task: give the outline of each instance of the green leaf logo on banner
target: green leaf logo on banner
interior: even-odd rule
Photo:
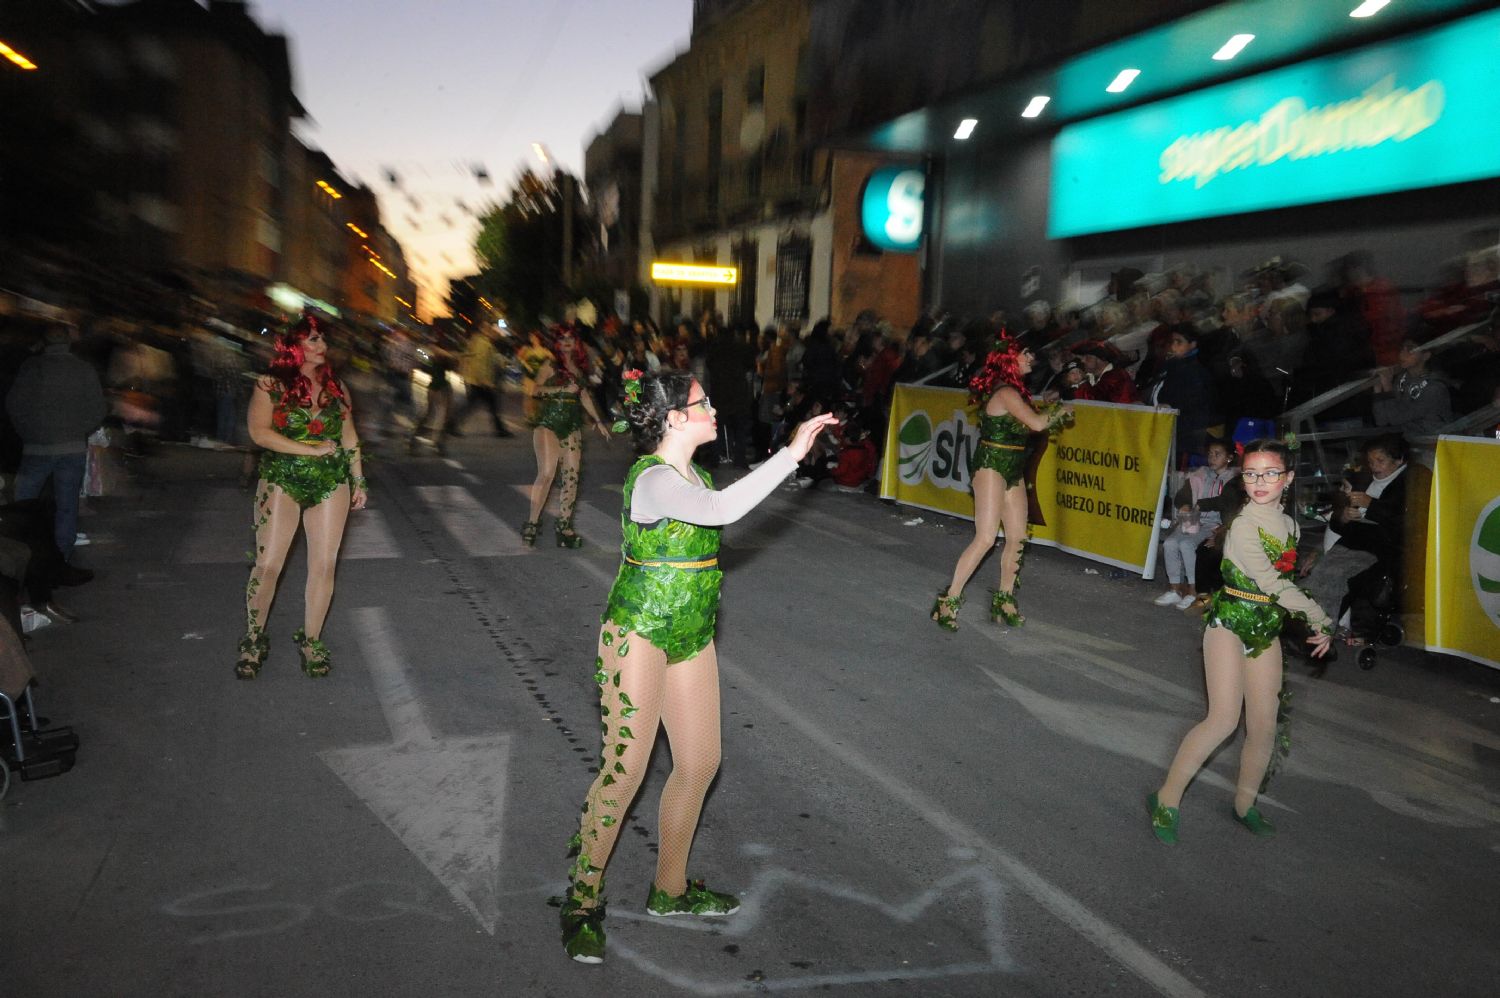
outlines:
[[[934,434],[932,423],[926,414],[920,411],[914,413],[905,420],[899,429],[898,473],[901,480],[909,484],[917,484],[923,479],[933,447]]]
[[[1476,520],[1476,527],[1470,549],[1470,566],[1476,596],[1480,604],[1495,625],[1500,628],[1500,497],[1487,505]]]

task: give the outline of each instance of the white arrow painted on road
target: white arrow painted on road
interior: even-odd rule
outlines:
[[[323,751],[320,757],[429,870],[490,935],[494,933],[499,913],[499,860],[510,736],[439,740],[433,734],[420,701],[408,681],[386,613],[378,607],[356,610],[365,658],[392,735],[392,743]]]

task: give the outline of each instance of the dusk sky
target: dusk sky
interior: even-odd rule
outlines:
[[[427,304],[438,305],[446,293],[448,277],[473,272],[472,237],[480,207],[503,196],[522,166],[541,167],[531,145],[539,141],[563,167],[582,176],[583,144],[610,120],[620,105],[638,109],[646,76],[687,46],[693,0],[308,0],[251,0],[252,12],[264,26],[290,36],[295,87],[311,118],[299,130],[304,140],[326,151],[348,179],[365,182],[380,195],[384,223],[405,249]],[[472,172],[481,163],[492,180],[486,186]],[[386,169],[398,174],[399,190],[386,181]]]

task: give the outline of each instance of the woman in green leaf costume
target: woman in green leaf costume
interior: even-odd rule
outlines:
[[[1002,527],[1004,532],[999,588],[992,591],[991,618],[1015,627],[1024,623],[1015,600],[1026,541],[1029,535],[1025,472],[1032,433],[1058,431],[1073,418],[1070,406],[1035,405],[1023,382],[1035,363],[1033,353],[1003,332],[979,372],[970,381],[970,404],[980,410],[980,440],[970,460],[970,473],[974,499],[974,537],[956,562],[950,584],[937,595],[930,617],[946,630],[956,631],[958,611],[964,601],[963,589],[989,551]]]
[[[640,458],[626,476],[622,513],[622,563],[607,602],[594,666],[600,689],[602,749],[599,771],[583,806],[580,830],[569,843],[575,856],[568,895],[561,902],[563,944],[568,955],[579,962],[600,963],[604,955],[604,871],[623,818],[643,778],[660,724],[670,740],[673,767],[660,801],[658,869],[646,902],[651,915],[728,915],[738,909],[737,899],[686,879],[686,865],[703,800],[720,762],[719,684],[714,636],[721,578],[717,557],[721,527],[744,516],[793,472],[823,428],[837,421],[827,414],[800,424],[788,446],[731,487],[715,492],[709,474],[691,462],[694,449],[715,439],[717,428],[711,401],[690,374],[671,370],[652,375],[627,370],[623,377],[626,418],[616,429],[631,429]]]
[[[310,677],[324,677],[330,672],[329,649],[319,638],[333,591],[336,560],[349,510],[364,508],[368,497],[348,390],[336,379],[328,362],[324,323],[308,315],[275,339],[273,360],[268,373],[258,381],[249,406],[248,427],[251,440],[263,450],[256,493],[255,550],[246,594],[247,628],[235,669],[237,679],[255,679],[270,648],[265,626],[286,555],[300,524],[307,536],[307,578],[304,625],[293,634],[301,654],[303,671]]]
[[[550,352],[527,352],[530,393],[528,409],[537,461],[537,476],[531,488],[529,517],[521,532],[524,543],[534,546],[548,495],[559,472],[561,477],[560,514],[555,524],[555,536],[558,547],[579,548],[583,538],[573,528],[572,519],[578,491],[582,452],[582,432],[585,411],[601,434],[608,440],[609,433],[597,410],[588,386],[588,354],[571,326],[559,326],[553,332]]]
[[[1253,805],[1270,772],[1276,749],[1289,749],[1287,735],[1278,733],[1278,716],[1284,706],[1282,657],[1279,636],[1288,615],[1304,619],[1317,633],[1308,638],[1314,658],[1325,655],[1332,639],[1332,622],[1315,601],[1295,584],[1298,534],[1296,522],[1282,511],[1281,500],[1294,475],[1289,447],[1280,441],[1262,440],[1245,446],[1241,473],[1248,500],[1230,524],[1223,543],[1223,585],[1210,599],[1203,644],[1209,708],[1207,717],[1186,735],[1161,788],[1147,797],[1153,833],[1168,845],[1177,842],[1180,802],[1186,787],[1213,751],[1235,733],[1243,707],[1246,731],[1232,811],[1236,820],[1257,836],[1271,836],[1275,830]]]

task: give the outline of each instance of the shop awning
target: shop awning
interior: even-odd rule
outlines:
[[[976,120],[969,130],[980,141],[1050,131],[1062,124],[1122,109],[1318,55],[1377,41],[1498,4],[1471,0],[1394,0],[1369,17],[1350,17],[1363,0],[1241,0],[1212,8],[1074,56],[1052,67],[1005,79],[906,114],[851,138],[850,145],[889,152],[942,155],[965,140],[954,138],[965,118]],[[1254,39],[1230,60],[1214,60],[1214,54],[1236,35],[1253,35]],[[1121,93],[1105,89],[1127,68],[1140,72]],[[1022,118],[1022,111],[1039,95],[1049,99],[1037,117]]]

